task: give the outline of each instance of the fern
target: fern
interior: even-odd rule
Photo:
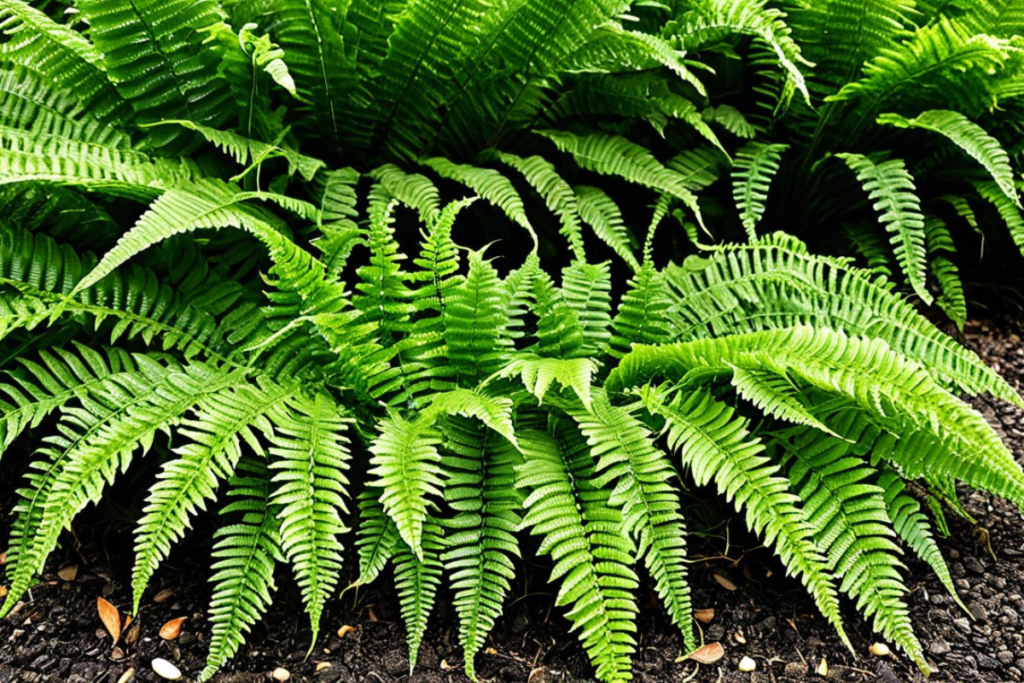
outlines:
[[[763,215],[771,178],[778,172],[780,155],[788,148],[784,145],[764,145],[756,143],[749,143],[737,152],[732,174],[733,182],[733,197],[739,211],[744,228],[751,239],[755,237],[755,227]]]

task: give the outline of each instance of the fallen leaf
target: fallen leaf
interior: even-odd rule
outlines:
[[[378,618],[371,607],[369,607],[368,610],[368,617],[371,622],[378,622],[379,620]]]
[[[101,597],[97,599],[97,607],[99,615],[103,624],[115,643],[119,640],[121,632],[121,621],[119,611],[109,602]]]
[[[828,677],[828,665],[826,660],[823,656],[816,670],[817,675],[824,677]]]
[[[59,578],[67,582],[73,582],[77,576],[78,569],[78,565],[71,565],[61,569],[57,573]]]
[[[125,624],[124,633],[124,643],[129,646],[133,646],[138,640],[140,633],[140,623],[134,622],[129,629],[128,623]],[[131,620],[129,616],[127,620]]]
[[[714,618],[715,614],[715,610],[712,608],[707,608],[705,609],[698,609],[694,611],[694,615],[697,620],[705,624],[711,622]]]
[[[174,595],[174,591],[169,589],[163,589],[156,594],[153,598],[153,602],[159,604],[163,603],[169,599]]]
[[[715,581],[726,590],[733,591],[737,590],[737,585],[728,577],[722,572],[715,570],[712,575]]]
[[[135,670],[133,667],[129,667],[128,669],[123,672],[117,681],[117,683],[129,683],[133,679],[135,674]]]
[[[329,662],[319,662],[316,666],[316,673],[319,673],[327,669],[331,668],[332,664]]]
[[[165,640],[173,640],[177,639],[180,633],[182,625],[186,619],[186,617],[180,617],[167,621],[160,629],[159,636]]]
[[[7,563],[7,552],[5,551],[1,553],[0,554],[0,566],[6,565]]]
[[[350,625],[343,625],[338,629],[337,634],[339,638],[344,638],[348,634],[356,630],[356,628]]]
[[[0,585],[0,598],[5,597],[7,596],[8,592],[8,588],[5,586]]]
[[[115,646],[110,654],[110,658],[115,661],[118,661],[125,658],[125,652],[119,647]]]
[[[124,622],[122,625],[122,631],[123,631],[128,628],[128,626],[132,623],[133,619],[134,618],[130,615],[126,615],[124,618]]]
[[[712,664],[720,660],[724,657],[725,653],[724,647],[718,642],[714,642],[705,645],[689,654],[686,658],[696,661],[703,664]]]
[[[448,670],[454,668],[453,666],[448,663],[444,658],[441,662],[440,667],[443,670]]]

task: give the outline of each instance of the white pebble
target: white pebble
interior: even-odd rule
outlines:
[[[744,656],[739,663],[738,667],[739,671],[744,672],[754,672],[757,666],[755,660],[747,656]]]
[[[162,678],[173,681],[180,680],[182,677],[181,671],[175,665],[164,659],[160,658],[154,658],[151,664],[153,671]]]
[[[885,644],[876,642],[870,646],[870,650],[871,654],[879,657],[886,656],[890,654],[890,648]]]
[[[290,676],[290,672],[286,669],[282,667],[278,667],[272,672],[272,676],[277,682],[283,683],[289,680]]]

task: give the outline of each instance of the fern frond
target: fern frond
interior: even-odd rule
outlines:
[[[472,384],[489,375],[502,365],[510,350],[509,340],[503,339],[503,330],[507,323],[506,303],[507,295],[494,267],[477,252],[469,252],[469,270],[465,280],[452,290],[448,305],[444,312],[445,336],[448,351],[447,360],[461,379]]]
[[[651,436],[640,422],[630,414],[631,410],[613,406],[604,393],[599,391],[591,409],[570,411],[590,445],[593,457],[597,460],[595,485],[605,489],[613,488],[608,504],[622,508],[625,531],[633,536],[637,544],[637,556],[643,558],[655,581],[656,589],[671,618],[683,634],[686,650],[691,651],[697,647],[692,626],[692,610],[686,566],[685,529],[680,508],[678,484],[673,482],[675,471],[666,454],[654,446]]]
[[[520,353],[494,376],[505,378],[519,376],[527,391],[536,397],[541,403],[553,382],[566,389],[572,389],[582,404],[589,410],[591,403],[591,395],[593,379],[598,368],[596,363],[588,358],[561,359],[557,358],[544,358],[525,353]]]
[[[576,317],[582,330],[583,344],[579,352],[591,356],[601,356],[607,351],[611,334],[611,277],[609,264],[605,263],[597,265],[583,262],[577,262],[564,269],[562,292],[565,303]]]
[[[445,545],[442,529],[434,519],[427,519],[422,528],[421,547],[420,552],[414,552],[402,541],[393,559],[395,570],[395,588],[398,595],[401,615],[406,627],[409,654],[410,676],[414,670],[419,650],[436,598],[436,593],[442,578],[442,567],[441,554]]]
[[[435,184],[428,178],[420,174],[409,174],[393,164],[386,164],[372,171],[370,176],[379,182],[388,193],[409,207],[417,210],[423,223],[430,225],[440,214],[441,203],[439,192]]]
[[[799,390],[787,376],[769,371],[733,367],[731,382],[739,395],[753,404],[765,414],[794,424],[807,426],[833,436],[839,436],[808,410],[800,399]]]
[[[754,240],[756,226],[764,213],[771,180],[778,171],[781,155],[788,149],[788,145],[751,142],[746,144],[736,153],[731,174],[733,183],[733,198],[739,211],[741,221],[749,237]]]
[[[620,511],[609,505],[609,491],[595,483],[594,462],[586,442],[572,426],[565,424],[556,433],[558,438],[544,432],[526,430],[519,433],[524,460],[516,469],[516,485],[529,491],[523,505],[527,511],[522,526],[543,537],[539,553],[550,554],[555,564],[550,581],[561,580],[556,606],[572,606],[567,615],[574,625],[600,680],[615,683],[632,680],[630,657],[636,646],[634,635],[637,608],[632,594],[638,584],[637,577],[630,567],[635,554],[633,544],[626,533]]]
[[[880,214],[879,220],[890,234],[896,258],[904,274],[916,293],[927,305],[934,299],[926,287],[926,257],[924,223],[914,181],[902,160],[894,159],[878,162],[861,154],[843,153],[838,155],[857,176],[870,200],[874,202],[873,208]]]
[[[133,571],[133,613],[137,613],[149,581],[159,564],[169,553],[172,544],[182,537],[190,524],[189,519],[196,511],[205,509],[207,502],[214,497],[218,481],[231,476],[242,454],[241,441],[245,441],[256,453],[262,450],[253,429],[268,435],[270,428],[267,416],[277,403],[287,398],[294,390],[265,382],[265,386],[246,385],[201,398],[195,410],[195,417],[184,420],[177,432],[190,441],[174,450],[179,457],[164,464],[149,495],[136,529],[136,559]]]
[[[374,489],[366,489],[358,496],[359,523],[356,535],[356,545],[358,549],[360,562],[358,583],[361,585],[373,582],[393,556],[402,542],[394,522],[386,513],[383,506],[380,502],[381,492]]]
[[[1002,190],[993,180],[989,182],[977,182],[973,184],[979,195],[993,206],[1001,217],[1007,228],[1011,238],[1023,255],[1024,253],[1024,218],[1018,204],[1010,200]]]
[[[245,635],[269,607],[276,587],[273,574],[276,562],[283,559],[280,547],[279,526],[269,499],[268,472],[265,465],[257,459],[243,457],[229,483],[228,495],[235,499],[219,511],[222,516],[242,512],[241,521],[220,527],[214,534],[211,600],[209,609],[212,632],[206,664],[198,680],[205,683],[238,651],[244,641]]]
[[[272,504],[279,507],[280,539],[282,549],[292,565],[310,620],[313,635],[311,649],[316,642],[323,607],[333,593],[339,579],[343,549],[338,537],[349,530],[342,523],[342,515],[347,513],[348,483],[345,473],[349,465],[348,439],[345,435],[349,424],[331,397],[319,392],[314,398],[295,397],[280,405],[269,415],[273,425],[270,450],[273,491],[270,498]]]
[[[746,430],[746,419],[736,416],[731,408],[705,391],[678,394],[673,398],[647,386],[639,392],[644,405],[651,413],[665,418],[669,447],[680,454],[683,464],[692,474],[699,486],[714,482],[721,493],[734,502],[737,511],[744,512],[747,526],[775,547],[787,570],[797,576],[811,593],[820,611],[835,629],[846,646],[852,649],[840,618],[836,589],[826,563],[815,543],[813,526],[798,504],[798,498],[790,492],[788,482],[778,474],[779,468],[763,455],[764,446]]]
[[[451,530],[446,540],[446,549],[441,558],[450,574],[454,596],[453,604],[459,616],[461,645],[463,649],[467,676],[475,680],[475,655],[483,646],[500,613],[503,600],[515,575],[512,558],[520,556],[515,534],[521,521],[518,511],[522,503],[522,495],[514,486],[514,465],[521,461],[519,453],[506,439],[498,438],[472,420],[453,418],[446,421],[443,429],[445,450],[442,456],[446,479],[445,500],[457,514],[444,524]]]
[[[575,188],[575,197],[579,214],[586,223],[591,226],[595,235],[611,248],[635,271],[639,270],[639,265],[634,252],[636,248],[636,238],[626,225],[616,202],[603,191],[597,187],[582,185]]]
[[[571,154],[581,168],[605,175],[618,176],[630,182],[669,194],[678,199],[693,211],[700,223],[702,218],[695,196],[679,174],[666,167],[648,150],[623,137],[598,133],[579,136],[569,132],[548,130],[539,132],[553,141],[559,150]]]
[[[628,284],[629,288],[623,296],[615,316],[612,321],[611,354],[617,358],[627,354],[633,344],[657,344],[669,341],[672,336],[667,318],[667,313],[672,304],[663,272],[656,269],[650,259],[646,259],[640,269],[630,280]]]
[[[378,423],[379,434],[370,446],[372,468],[368,473],[374,477],[370,485],[381,490],[381,501],[387,514],[394,520],[402,539],[420,562],[425,561],[423,540],[424,528],[427,519],[428,497],[440,495],[443,484],[437,447],[441,442],[441,435],[433,426],[431,416],[423,416],[410,420],[393,413]]]
[[[227,18],[214,0],[137,0],[131,4],[110,0],[84,0],[76,6],[90,26],[90,37],[97,49],[103,53],[103,63],[117,89],[135,110],[138,121],[143,123],[166,119],[184,119],[216,127],[230,112],[229,91],[225,82],[218,77],[216,56],[195,40],[195,34]],[[155,133],[146,141],[155,149],[180,148],[187,140],[180,129],[166,128]]]
[[[934,217],[928,217],[925,224],[928,252],[932,255],[931,270],[941,292],[936,302],[962,332],[967,316],[967,306],[958,267],[951,259],[956,253],[956,248],[949,230],[943,221]]]
[[[997,139],[988,134],[984,129],[959,112],[946,110],[929,110],[912,119],[908,119],[897,114],[883,114],[878,117],[878,123],[894,126],[900,128],[913,128],[932,131],[945,137],[974,159],[987,170],[996,184],[1013,203],[1020,207],[1021,203],[1014,182],[1014,174],[1010,164],[1009,156]]]

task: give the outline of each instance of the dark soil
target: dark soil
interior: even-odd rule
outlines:
[[[200,527],[159,571],[138,619],[137,640],[114,649],[97,616],[96,597],[103,596],[120,608],[130,607],[131,517],[108,506],[82,516],[48,566],[48,571],[14,615],[0,623],[0,682],[117,683],[129,668],[135,668],[135,681],[159,681],[149,665],[154,656],[169,659],[191,678],[202,670],[210,632],[206,616],[209,532]],[[721,641],[727,655],[714,666],[677,661],[683,644],[648,589],[642,594],[635,677],[641,683],[677,681],[875,681],[893,683],[925,680],[905,657],[869,655],[874,638],[865,622],[847,605],[847,625],[858,656],[846,652],[797,581],[787,577],[774,556],[741,530],[741,520],[734,518],[728,529],[690,540],[695,608],[714,609],[714,618],[702,627],[705,642]],[[908,558],[911,611],[917,632],[936,670],[932,682],[1003,682],[1024,680],[1024,522],[1009,503],[966,491],[962,502],[978,523],[977,527],[950,515],[951,536],[940,543],[971,616],[963,613],[924,564]],[[319,640],[309,656],[310,632],[293,583],[282,574],[274,607],[233,661],[214,680],[226,683],[268,682],[275,667],[288,669],[292,681],[464,683],[456,622],[447,594],[442,594],[415,672],[409,676],[405,638],[392,588],[385,577],[372,587],[348,591],[328,606]],[[487,649],[477,657],[480,678],[509,683],[590,682],[587,659],[553,602],[544,562],[527,560]],[[1002,327],[976,323],[968,329],[965,341],[1017,386],[1024,375],[1024,345],[1018,332]],[[1016,454],[1024,457],[1024,422],[1018,409],[981,399],[976,404],[1004,435]],[[11,471],[0,472],[0,497],[0,538],[6,538],[11,512]],[[165,641],[157,635],[161,625],[175,617],[188,617],[177,641]],[[755,673],[740,673],[736,667],[745,654],[758,662]],[[73,581],[64,581],[56,572],[73,564],[79,568]],[[151,598],[164,589],[174,594],[159,604]],[[336,633],[345,624],[356,628],[341,638]],[[825,661],[827,676],[816,673]]]

